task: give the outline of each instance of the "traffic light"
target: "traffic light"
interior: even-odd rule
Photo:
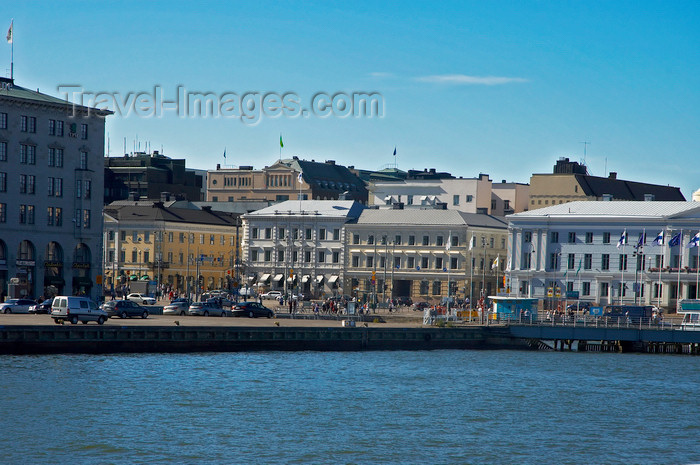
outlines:
[[[372,271],[372,275],[371,280],[372,280],[372,284],[375,284],[376,282],[376,272],[374,271]]]

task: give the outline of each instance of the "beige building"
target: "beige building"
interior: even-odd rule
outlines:
[[[667,186],[643,183],[618,179],[616,172],[610,172],[608,177],[591,176],[587,172],[586,166],[576,162],[572,162],[567,158],[560,158],[554,166],[553,173],[539,174],[533,174],[530,179],[530,210],[575,201],[623,200],[630,201],[643,201],[647,200],[666,201],[686,201],[678,187]]]
[[[168,207],[161,202],[125,202],[113,203],[106,207],[104,216],[105,282],[108,292],[113,285],[116,291],[136,280],[154,281],[180,293],[195,294],[214,289],[231,289],[237,286],[244,271],[241,260],[240,247],[240,215],[216,211],[206,207],[202,209]]]
[[[232,202],[239,201],[269,201],[280,202],[288,200],[333,200],[342,197],[348,200],[355,200],[363,204],[367,203],[367,191],[363,181],[347,168],[330,160],[323,163],[295,158],[280,160],[271,166],[256,170],[251,166],[242,166],[238,168],[221,168],[218,164],[216,170],[207,172],[207,201],[217,202],[224,201]]]
[[[371,300],[376,292],[378,302],[391,297],[410,297],[415,301],[426,301],[435,302],[448,295],[461,298],[472,296],[475,301],[485,292],[488,296],[496,291],[497,282],[502,285],[502,278],[506,265],[506,241],[508,233],[505,220],[485,214],[471,214],[454,210],[384,209],[369,209],[362,212],[356,223],[347,223],[346,228],[347,243],[345,285],[358,298]]]

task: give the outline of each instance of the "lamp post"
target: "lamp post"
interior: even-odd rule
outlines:
[[[387,289],[386,280],[387,272],[388,250],[388,241],[387,236],[385,233],[382,238],[385,248],[384,262],[383,271],[383,279],[382,298],[385,303],[386,301],[386,287]]]

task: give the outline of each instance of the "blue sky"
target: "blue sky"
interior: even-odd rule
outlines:
[[[191,91],[296,93],[304,104],[317,92],[380,92],[385,102],[382,118],[263,117],[255,126],[230,118],[179,118],[173,111],[160,118],[110,117],[107,126],[112,157],[132,149],[136,139],[175,158],[186,157],[191,168],[214,169],[226,148],[228,165],[270,165],[279,157],[279,134],[284,138],[283,156],[327,160],[372,170],[393,162],[392,153],[396,145],[398,166],[403,169],[437,168],[465,178],[488,172],[494,180],[528,182],[531,173],[550,172],[558,156],[582,160],[586,140],[589,172],[600,176],[615,170],[619,178],[679,186],[687,197],[700,186],[698,175],[700,111],[700,3],[696,2],[372,2],[229,2],[225,3],[167,2],[4,2],[0,8],[3,31],[15,20],[15,79],[18,84],[58,96],[58,84],[80,84],[86,91],[151,92],[157,84],[169,98],[179,84]],[[4,42],[0,55],[0,71],[9,73],[10,46]]]

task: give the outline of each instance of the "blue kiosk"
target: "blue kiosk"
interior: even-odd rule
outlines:
[[[493,302],[494,308],[491,319],[500,321],[505,320],[510,320],[517,321],[521,318],[531,320],[537,320],[538,298],[527,298],[508,296],[489,296],[489,299]]]

